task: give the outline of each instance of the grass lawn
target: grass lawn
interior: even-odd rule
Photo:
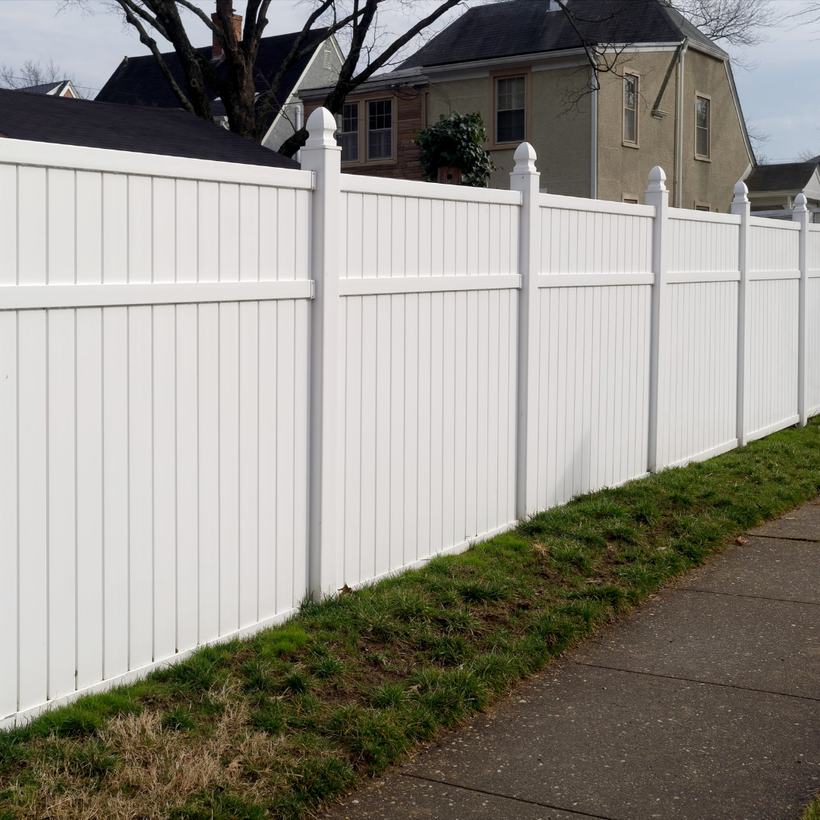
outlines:
[[[820,820],[820,796],[806,808],[804,813],[801,818],[801,820]]]
[[[670,580],[698,564],[751,527],[820,493],[820,423],[815,420],[804,430],[788,430],[720,457],[576,499],[458,556],[436,559],[424,568],[318,604],[306,603],[297,619],[246,640],[204,648],[182,663],[165,669],[134,685],[83,699],[0,736],[0,818],[170,818],[174,820],[247,820],[308,817],[320,806],[402,758],[418,744],[484,708],[522,678],[539,670],[569,647],[626,612]]]

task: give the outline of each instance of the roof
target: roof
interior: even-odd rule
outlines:
[[[36,85],[17,89],[18,90],[27,93],[46,95],[60,95],[71,82],[67,80],[63,80]]]
[[[125,57],[97,95],[96,101],[133,105],[174,108],[179,108],[180,104],[152,54],[134,57]],[[260,38],[256,65],[255,85],[257,93],[264,93],[268,88],[268,80],[274,76],[289,54],[298,33]],[[307,45],[313,49],[286,72],[278,94],[280,105],[285,103],[305,70],[314,52],[327,38],[327,29],[316,29],[309,37]],[[176,51],[161,55],[180,88],[185,89],[185,75]],[[212,59],[212,46],[196,49],[208,60]],[[218,93],[207,85],[208,96],[212,103],[217,99]],[[214,107],[214,113],[224,113],[224,109],[219,101]],[[274,106],[271,120],[279,110]],[[224,62],[216,62],[217,70]]]
[[[745,181],[750,192],[779,191],[801,191],[808,186],[818,167],[818,159],[809,162],[760,165],[756,166]]]
[[[273,167],[298,168],[298,164],[278,153],[179,109],[146,108],[35,94],[22,94],[17,91],[0,89],[0,135],[14,139],[71,145]]]
[[[581,48],[582,41],[569,19],[561,10],[549,11],[550,0],[514,0],[473,7],[402,64],[401,68],[437,66]],[[687,37],[690,46],[698,48],[720,59],[728,60],[728,54],[717,46],[679,13],[662,0],[567,0],[568,10],[574,14],[578,29],[588,43],[597,45],[651,43],[677,44]]]

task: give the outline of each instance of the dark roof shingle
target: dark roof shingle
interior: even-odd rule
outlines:
[[[152,54],[133,57],[125,57],[95,98],[97,101],[151,107],[179,108],[180,104]],[[298,34],[293,33],[261,38],[255,66],[255,85],[257,93],[263,93],[268,90],[270,81],[285,61]],[[305,44],[313,48],[285,73],[278,94],[279,106],[274,106],[271,121],[293,90],[316,49],[327,39],[326,29],[316,29]],[[174,51],[162,55],[171,73],[181,89],[185,90],[185,75],[178,56]],[[211,60],[212,46],[197,49],[206,59]],[[208,96],[212,103],[218,97],[217,92],[208,86]]]
[[[549,0],[514,0],[473,7],[402,64],[401,68],[425,67],[580,48],[582,41],[569,19],[562,11],[549,11]],[[688,36],[690,43],[724,60],[729,56],[677,12],[660,0],[568,0],[568,10],[574,14],[578,30],[587,42],[597,44],[678,43]]]
[[[0,89],[0,135],[15,139],[226,162],[285,168],[299,168],[298,164],[280,154],[179,109],[148,108],[32,94]]]
[[[818,166],[817,160],[808,162],[761,165],[756,166],[745,181],[749,191],[757,192],[770,191],[802,191],[810,181]]]

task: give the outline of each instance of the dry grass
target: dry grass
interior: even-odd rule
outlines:
[[[159,820],[182,808],[189,799],[201,793],[228,789],[253,802],[267,800],[284,782],[281,760],[289,755],[284,740],[254,729],[249,722],[247,702],[228,689],[209,693],[214,702],[225,707],[209,733],[180,732],[163,727],[163,711],[154,709],[116,717],[99,734],[96,760],[88,760],[88,740],[46,738],[36,742],[32,764],[36,789],[26,789],[18,795],[15,817],[38,820]],[[95,788],[95,775],[105,776],[105,789]],[[116,749],[116,759],[109,757],[110,751]]]

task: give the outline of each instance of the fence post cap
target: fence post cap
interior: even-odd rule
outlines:
[[[535,173],[537,172],[535,161],[537,157],[535,150],[529,142],[524,142],[519,145],[514,154],[514,158],[516,163],[512,173],[514,174]]]
[[[654,166],[649,173],[649,185],[647,189],[647,193],[660,192],[668,192],[665,183],[666,179],[666,175],[663,169],[659,166]]]
[[[748,195],[748,187],[741,179],[734,187],[733,191],[734,195],[733,203],[745,203],[749,202]]]
[[[807,211],[807,199],[805,195],[801,192],[795,197],[793,211]]]
[[[315,110],[308,119],[307,124],[307,129],[310,135],[305,145],[306,148],[333,147],[338,146],[334,137],[337,126],[336,120],[329,110],[322,107]]]

